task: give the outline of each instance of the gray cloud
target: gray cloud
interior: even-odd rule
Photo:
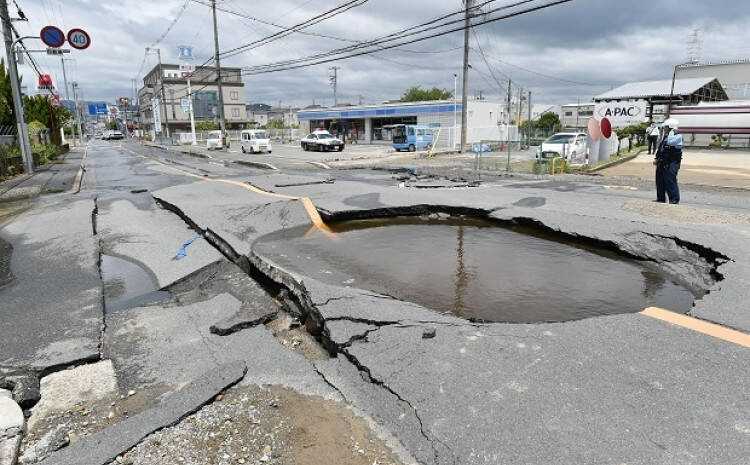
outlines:
[[[478,38],[498,79],[505,80],[507,76],[535,93],[537,102],[561,103],[588,98],[624,81],[669,78],[672,65],[686,58],[686,37],[693,27],[702,26],[705,37],[704,53],[707,60],[732,59],[750,55],[750,33],[746,27],[750,14],[744,2],[728,0],[577,0],[561,6],[477,28]],[[67,27],[82,26],[92,32],[92,49],[70,53],[69,80],[78,80],[86,98],[112,100],[120,95],[132,95],[131,79],[136,78],[146,47],[161,35],[184,4],[182,0],[145,1],[137,0],[110,0],[44,1],[18,0],[31,21],[19,26],[27,34],[34,34],[47,22]],[[461,71],[461,50],[435,54],[422,54],[393,50],[335,63],[341,67],[340,100],[375,102],[398,97],[407,86],[418,84],[453,89],[453,74]],[[461,8],[461,0],[371,0],[367,4],[314,27],[313,31],[359,40],[381,35]],[[249,101],[289,104],[331,103],[332,93],[327,81],[327,64],[305,69],[246,77],[246,97]],[[195,44],[198,59],[207,60],[212,50],[211,16],[207,7],[190,1],[183,16],[160,45],[165,63],[175,59],[177,44]],[[302,0],[222,0],[223,7],[282,24],[294,24],[341,2],[334,0],[306,2]],[[224,61],[225,66],[251,66],[292,58],[310,56],[342,45],[338,42],[298,34]],[[226,14],[220,14],[220,47],[225,50],[275,32],[274,28]],[[501,98],[501,92],[478,53],[472,51],[471,93],[481,90],[492,98]],[[461,32],[408,47],[409,51],[447,51],[462,44]],[[59,60],[38,54],[40,65],[60,82]],[[148,57],[139,78],[156,63],[154,57]],[[24,69],[25,82],[35,81],[28,68]],[[533,72],[549,75],[561,80],[541,76]],[[563,80],[597,85],[576,84]]]

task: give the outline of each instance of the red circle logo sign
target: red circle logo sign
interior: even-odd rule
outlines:
[[[90,36],[84,30],[77,28],[72,29],[68,32],[67,39],[71,47],[81,50],[88,48],[90,46],[91,42]]]
[[[609,139],[612,135],[612,126],[610,120],[607,118],[603,118],[601,121],[601,131],[602,135],[605,139]]]

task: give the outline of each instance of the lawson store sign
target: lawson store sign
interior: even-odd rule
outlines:
[[[613,128],[620,128],[635,124],[639,124],[645,121],[647,117],[647,102],[643,100],[636,101],[602,102],[596,103],[594,112],[595,116],[598,120],[608,119]]]

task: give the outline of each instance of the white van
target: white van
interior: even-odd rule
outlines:
[[[241,130],[241,149],[243,153],[259,153],[263,152],[270,153],[272,152],[271,142],[267,132],[265,130],[257,129]]]
[[[207,133],[206,140],[206,146],[208,150],[214,149],[219,150],[223,148],[222,138],[222,134],[221,130],[215,130]]]

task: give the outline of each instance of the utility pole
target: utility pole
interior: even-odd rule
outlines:
[[[214,41],[214,58],[218,92],[218,114],[220,123],[222,146],[222,150],[226,150],[226,123],[224,107],[223,90],[223,84],[221,70],[219,51],[219,44],[216,7],[216,0],[211,0],[211,4],[213,19]]]
[[[458,74],[454,73],[454,83],[453,106],[453,130],[451,136],[451,142],[452,150],[455,150],[456,146],[457,132],[458,129],[457,124],[457,104],[456,104],[458,96],[457,94],[458,86]]]
[[[138,122],[140,122],[140,101],[137,94],[136,87],[136,79],[131,79],[132,82],[133,98],[132,102],[137,102],[138,114],[139,112]],[[134,133],[136,129],[135,119],[134,117],[130,119],[134,120],[133,121],[134,129]]]
[[[519,145],[519,149],[521,144],[522,139],[521,138],[520,130],[522,111],[523,101],[524,97],[523,93],[523,89],[519,88],[518,99],[518,104],[516,124],[517,128],[517,134]]]
[[[164,110],[163,113],[164,123],[166,127],[166,135],[168,139],[170,137],[169,128],[169,118],[167,108],[167,104],[165,96],[164,75],[161,57],[160,48],[154,48],[147,47],[146,50],[150,52],[152,51],[156,51],[158,60],[158,68],[160,88],[160,93],[161,99],[160,108],[163,103]],[[160,113],[161,115],[161,108]]]
[[[17,68],[16,57],[13,48],[12,26],[8,10],[7,0],[0,0],[0,20],[2,20],[3,37],[4,39],[11,87],[18,134],[18,140],[27,174],[34,173],[33,158],[28,136],[28,130],[26,125]]]
[[[512,107],[511,109],[512,91],[512,82],[509,78],[508,82],[507,97],[507,113],[506,138],[507,158],[506,171],[510,173],[511,167],[511,159],[510,136],[510,129],[511,115]]]
[[[78,82],[72,82],[73,95],[75,110],[75,120],[76,130],[79,135],[79,140],[82,145],[83,139],[83,133],[82,128],[80,122],[80,114],[78,102]]]
[[[65,59],[62,54],[61,57],[61,64],[62,70],[65,89],[65,96],[66,100],[69,100],[69,90],[66,72],[65,63]]]
[[[334,106],[335,108],[337,105],[337,94],[338,74],[338,70],[342,68],[335,66],[329,68],[333,73],[329,78],[330,83],[333,88]]]
[[[527,147],[531,147],[531,132],[532,122],[531,124],[532,116],[532,92],[528,91],[527,103],[528,107],[527,131]]]
[[[197,145],[196,134],[195,121],[193,103],[193,98],[191,84],[191,79],[192,75],[188,73],[187,78],[187,93],[189,101],[189,111],[191,130],[191,145]]]
[[[462,99],[461,128],[461,140],[459,150],[462,154],[467,143],[467,124],[468,90],[468,84],[469,54],[470,24],[470,11],[474,0],[465,0],[464,54],[463,59],[463,82]]]

